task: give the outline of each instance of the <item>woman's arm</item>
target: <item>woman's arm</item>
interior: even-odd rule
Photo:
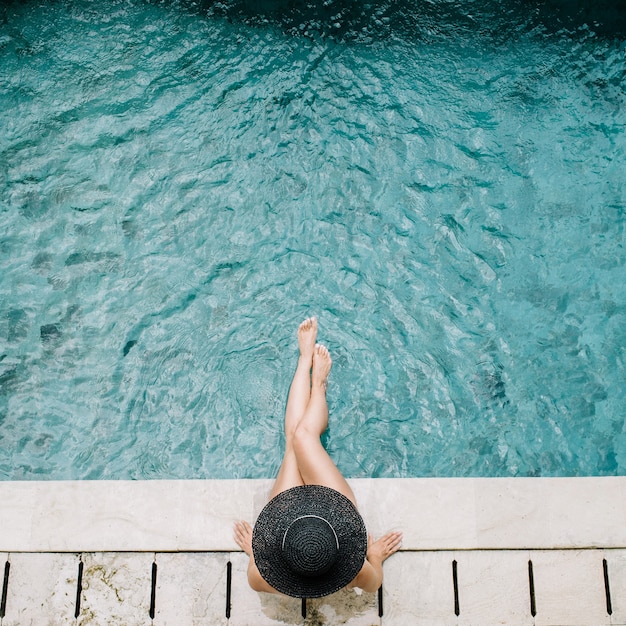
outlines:
[[[247,572],[248,581],[250,586],[254,591],[278,594],[279,592],[266,582],[262,577],[259,572],[252,555],[250,557]]]
[[[234,537],[236,542],[249,557],[249,561],[247,571],[247,575],[249,584],[252,589],[258,592],[279,593],[264,580],[260,574],[254,560],[252,549],[252,528],[248,522],[242,521],[237,521],[234,525]]]
[[[375,593],[382,584],[383,576],[383,570],[382,565],[385,560],[399,549],[402,541],[402,533],[398,531],[392,531],[374,542],[370,535],[366,560],[360,572],[351,584],[362,589],[366,592]]]

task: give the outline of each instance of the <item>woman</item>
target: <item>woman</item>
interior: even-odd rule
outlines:
[[[235,522],[235,541],[249,555],[248,580],[254,590],[300,597],[322,597],[345,587],[357,587],[368,592],[375,592],[381,585],[383,576],[382,563],[401,547],[401,532],[390,532],[376,541],[367,536],[362,519],[358,512],[354,493],[322,445],[320,439],[328,424],[326,389],[332,362],[329,352],[323,345],[317,344],[317,320],[309,317],[298,328],[299,360],[289,392],[285,416],[286,447],[283,460],[270,495],[270,500],[259,516],[253,530],[247,522]]]

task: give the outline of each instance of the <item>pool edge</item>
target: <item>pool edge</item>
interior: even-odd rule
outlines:
[[[403,550],[552,549],[626,547],[626,477],[590,477],[586,478],[448,478],[350,479],[369,531],[376,536],[393,527],[404,532]],[[237,519],[254,519],[266,501],[272,480],[255,480],[73,481],[0,482],[0,552],[195,551],[233,551],[238,549],[232,538],[232,522]]]

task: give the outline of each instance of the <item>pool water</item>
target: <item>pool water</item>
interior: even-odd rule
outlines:
[[[315,314],[334,361],[329,390],[331,422],[323,441],[343,472],[352,477],[600,475],[626,472],[626,273],[625,269],[626,27],[617,5],[465,1],[280,3],[243,0],[220,2],[73,1],[4,3],[0,18],[0,479],[98,479],[271,477],[280,464],[282,413],[296,358],[295,328],[305,316]]]

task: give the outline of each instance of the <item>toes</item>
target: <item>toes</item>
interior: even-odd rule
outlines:
[[[317,321],[315,317],[311,317],[302,321],[298,329],[298,333],[307,333],[311,331],[315,332],[317,327]]]

